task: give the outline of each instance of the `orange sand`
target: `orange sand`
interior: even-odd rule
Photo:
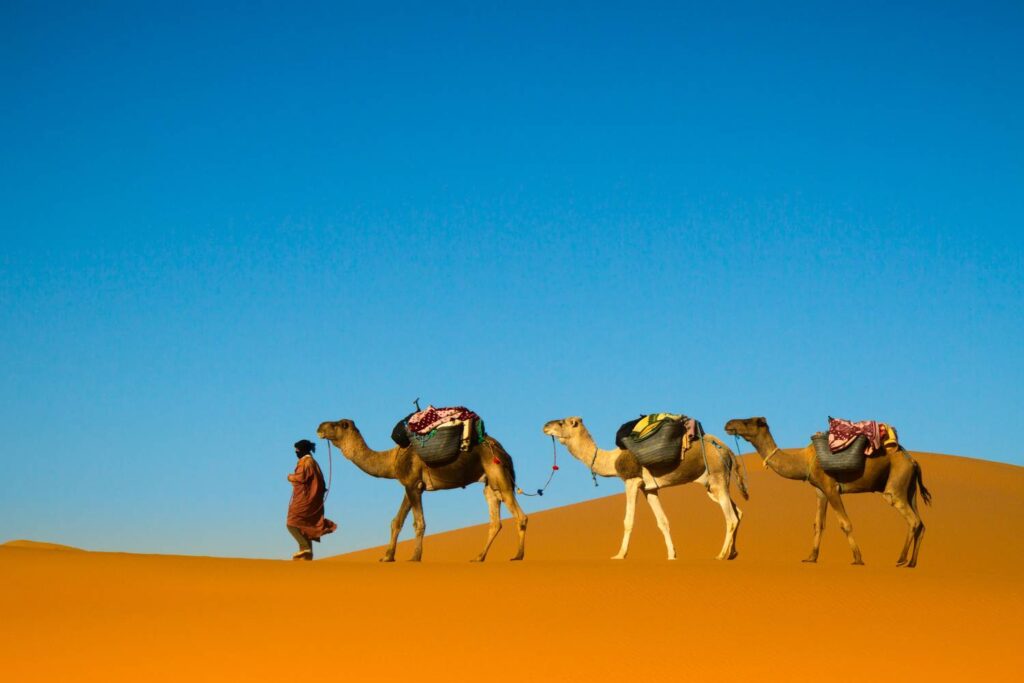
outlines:
[[[623,502],[620,482],[601,482],[611,497],[532,515],[525,563],[509,563],[515,535],[507,521],[486,565],[468,564],[484,540],[483,526],[427,537],[424,563],[377,564],[379,548],[312,563],[55,551],[22,543],[0,547],[0,678],[13,681],[161,680],[276,681],[315,677],[349,681],[445,680],[534,681],[672,680],[708,676],[723,680],[935,680],[1017,678],[1024,663],[1021,580],[1024,575],[1024,468],[971,459],[921,454],[924,478],[936,501],[922,512],[928,528],[917,570],[893,567],[905,534],[903,520],[876,495],[845,497],[868,566],[850,567],[850,554],[831,512],[818,565],[801,564],[810,546],[814,496],[807,484],[783,480],[749,459],[752,501],[738,501],[746,514],[739,536],[740,557],[732,563],[714,562],[724,532],[720,512],[695,485],[667,490],[662,495],[681,559],[668,563],[650,511],[640,502],[630,559],[622,562],[607,560],[619,547]],[[322,601],[301,626],[296,620],[301,596]],[[560,476],[586,476],[581,468],[568,465]],[[399,559],[409,555],[409,544],[401,544]],[[382,540],[390,520],[379,519]]]

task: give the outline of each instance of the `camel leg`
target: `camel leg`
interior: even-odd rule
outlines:
[[[516,555],[509,559],[513,561],[518,561],[523,559],[525,552],[525,542],[528,517],[519,505],[512,489],[510,485],[506,485],[497,491],[497,494],[513,516],[516,521],[518,536],[518,547]]]
[[[825,493],[829,503],[836,512],[840,527],[845,534],[853,555],[853,565],[862,565],[864,564],[861,552],[852,534],[852,523],[846,511],[840,495],[837,491],[833,490]]]
[[[721,477],[715,477],[707,492],[709,498],[720,505],[725,519],[726,529],[725,537],[722,548],[716,559],[723,560],[732,560],[739,554],[736,550],[736,535],[740,521],[737,508],[729,496],[727,483],[723,481]]]
[[[908,532],[903,546],[897,561],[896,566],[905,566],[908,554],[914,539],[914,525],[908,521]],[[897,508],[895,498],[890,491],[887,490],[881,494],[883,499],[888,504],[895,508],[906,520],[906,516]]]
[[[500,511],[500,502],[496,493],[485,482],[484,489],[484,494],[488,505],[490,521],[487,541],[481,553],[472,561],[477,562],[483,562],[486,558],[492,542],[501,530]]]
[[[384,555],[380,560],[382,562],[394,562],[397,540],[411,507],[408,495],[405,495],[398,511],[391,524],[391,535],[389,544]]]
[[[817,503],[816,514],[814,524],[814,533],[811,554],[802,562],[812,563],[816,563],[819,553],[822,533],[825,526],[826,516],[828,505],[828,500],[823,492],[816,488],[814,490],[817,497]]]
[[[624,521],[624,532],[620,548],[617,554],[611,558],[618,560],[625,559],[627,553],[635,517],[636,500],[642,481],[639,477],[626,480],[625,485],[626,507]]]
[[[887,492],[883,496],[904,518],[909,528],[907,537],[904,546],[897,562],[897,566],[915,567],[920,543],[924,533],[924,525],[913,505],[902,499]],[[910,552],[910,558],[909,563],[906,559]]]
[[[410,561],[420,561],[422,557],[423,543],[423,539],[425,531],[425,521],[422,503],[422,493],[420,489],[415,486],[407,488],[407,496],[411,505],[413,516],[413,525],[415,533],[415,542],[414,551]]]
[[[676,552],[671,537],[669,523],[661,505],[658,490],[648,491],[645,488],[644,495],[649,505],[656,518],[658,527],[661,531],[665,540],[667,551],[667,559],[672,560],[676,560]]]
[[[925,531],[925,527],[919,515],[915,501],[912,498],[909,503],[909,507],[919,522],[920,525],[917,532],[910,560],[906,566],[912,568],[916,567],[918,555]]]

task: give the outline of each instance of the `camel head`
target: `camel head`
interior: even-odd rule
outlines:
[[[346,419],[342,419],[335,422],[325,421],[319,425],[316,433],[318,438],[327,439],[332,441],[336,441],[352,435],[359,435],[360,433],[352,420]]]
[[[560,443],[565,444],[570,439],[585,432],[585,428],[583,425],[582,418],[577,416],[573,416],[558,420],[553,420],[546,423],[543,428],[543,433],[558,439]]]
[[[748,441],[752,441],[757,435],[769,432],[768,424],[764,417],[753,417],[744,419],[732,419],[724,427],[726,433],[732,435],[741,437]]]

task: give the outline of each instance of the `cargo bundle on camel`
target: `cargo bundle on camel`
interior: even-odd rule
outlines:
[[[829,432],[815,434],[810,445],[794,452],[779,449],[763,416],[730,420],[725,426],[725,432],[745,439],[752,444],[763,459],[763,465],[785,478],[806,481],[814,488],[818,498],[812,550],[804,562],[816,562],[828,506],[833,506],[853,554],[853,564],[863,564],[862,554],[852,534],[852,525],[840,496],[845,493],[877,492],[901,514],[910,529],[897,562],[898,566],[915,567],[925,528],[917,509],[916,494],[919,489],[925,503],[930,504],[931,496],[923,484],[920,466],[900,444],[895,429],[883,423],[873,422],[854,423],[829,418]]]
[[[627,555],[634,519],[637,494],[642,491],[656,519],[665,541],[668,559],[676,558],[668,520],[661,506],[658,491],[662,488],[696,482],[704,486],[710,499],[720,505],[725,521],[725,539],[717,559],[731,560],[737,556],[736,537],[742,514],[730,496],[731,475],[735,472],[742,497],[749,498],[746,483],[737,459],[729,448],[717,437],[706,435],[696,422],[675,414],[658,414],[663,419],[647,420],[640,428],[642,436],[649,425],[663,423],[658,427],[652,427],[645,433],[651,440],[648,448],[636,445],[649,439],[636,439],[632,430],[645,418],[637,419],[624,435],[620,429],[619,447],[612,450],[599,449],[580,417],[570,417],[545,423],[542,432],[559,440],[573,456],[589,468],[596,481],[596,476],[621,478],[625,484],[626,506],[623,537],[619,551],[612,559],[624,559]],[[641,450],[649,466],[642,465],[630,445]]]
[[[422,492],[459,488],[475,483],[483,483],[490,519],[488,535],[484,548],[474,561],[484,561],[495,537],[501,528],[500,505],[504,503],[515,519],[519,537],[518,550],[512,560],[521,560],[524,556],[527,518],[515,498],[515,472],[511,457],[497,440],[484,432],[482,420],[473,413],[464,409],[431,409],[422,413],[432,410],[444,416],[444,411],[454,410],[465,411],[459,424],[449,424],[451,418],[440,423],[411,419],[420,413],[409,416],[401,422],[403,434],[392,434],[396,441],[409,440],[386,451],[375,451],[369,448],[353,422],[347,419],[320,423],[316,435],[336,445],[345,457],[370,476],[397,480],[406,491],[399,509],[392,522],[390,540],[382,560],[387,562],[394,561],[397,539],[411,509],[413,516],[415,544],[411,560],[419,561],[422,556],[425,522],[422,505]],[[410,434],[406,432],[407,423],[416,426],[433,426],[428,432],[435,433],[417,444],[416,438],[426,436],[415,431]],[[455,429],[458,436],[453,442],[448,431]],[[464,425],[471,423],[469,431],[464,433]],[[434,439],[438,448],[432,448]]]
[[[483,420],[474,412],[464,407],[436,408],[429,405],[426,409],[410,414],[398,422],[392,432],[392,440],[401,447],[412,447],[416,453],[427,465],[432,467],[446,464],[456,458],[460,452],[467,452],[472,445],[484,443],[486,435]]]

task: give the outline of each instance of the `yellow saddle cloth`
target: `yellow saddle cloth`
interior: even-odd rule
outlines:
[[[637,441],[642,441],[657,432],[663,422],[667,420],[680,421],[684,416],[680,414],[660,413],[647,415],[636,424],[631,432],[631,437]]]

